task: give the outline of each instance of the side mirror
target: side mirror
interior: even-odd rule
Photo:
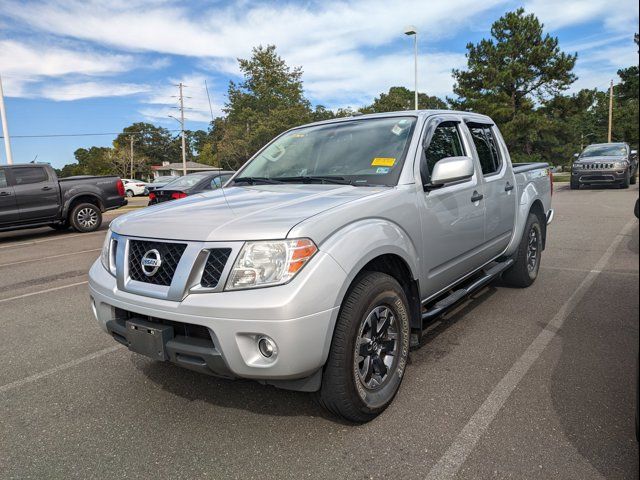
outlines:
[[[578,158],[579,157],[579,153],[574,153],[573,156],[574,158]]]
[[[631,156],[637,156],[638,151],[636,150],[631,150],[630,152]]]
[[[428,190],[441,187],[447,183],[466,180],[472,177],[474,173],[474,164],[472,158],[465,156],[460,156],[456,157],[449,157],[439,160],[435,165],[431,177],[431,183],[423,186]]]

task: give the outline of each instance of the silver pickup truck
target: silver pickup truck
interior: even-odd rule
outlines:
[[[112,222],[101,255],[90,270],[91,306],[101,328],[132,351],[211,375],[252,379],[283,388],[317,393],[322,404],[337,415],[356,422],[368,421],[383,411],[394,398],[404,374],[410,349],[421,345],[421,333],[432,320],[498,276],[508,285],[524,288],[536,280],[548,226],[554,216],[551,207],[552,179],[546,164],[513,165],[501,135],[491,118],[473,113],[449,111],[418,111],[359,116],[302,126],[283,133],[255,155],[219,190],[125,214]]]

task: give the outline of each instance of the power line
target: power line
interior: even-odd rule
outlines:
[[[50,134],[28,135],[11,135],[11,138],[43,138],[66,137],[73,137],[96,136],[121,135],[134,135],[148,133],[143,131],[129,132],[124,132],[112,132],[90,133],[61,134]],[[167,129],[168,132],[180,132],[180,129]],[[4,138],[2,135],[0,138]]]

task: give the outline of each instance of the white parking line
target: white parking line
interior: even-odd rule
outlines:
[[[38,244],[52,241],[61,240],[83,236],[87,236],[96,235],[100,234],[104,236],[106,235],[106,230],[101,230],[94,232],[87,233],[69,234],[57,235],[53,237],[40,240],[36,240],[24,242],[8,244],[4,245],[0,245],[0,249],[23,246]]]
[[[1,267],[13,266],[28,263],[37,262],[45,260],[63,257],[76,255],[93,252],[99,251],[102,249],[98,248],[97,249],[93,249],[61,254],[44,257],[32,259],[13,262],[10,263],[0,264],[0,268]]]
[[[36,381],[56,373],[76,366],[86,362],[103,356],[125,347],[121,345],[116,345],[98,351],[52,368],[13,382],[0,386],[0,394],[8,391]]]
[[[616,237],[599,260],[560,309],[496,386],[431,470],[427,476],[427,480],[442,480],[454,478],[460,469],[513,391],[562,326],[566,318],[578,304],[614,254],[616,249],[637,223],[637,219],[632,219],[624,227]]]
[[[85,284],[88,284],[88,281],[81,281],[83,282],[78,282],[71,284],[55,287],[39,291],[24,294],[12,297],[4,298],[5,299],[0,299],[0,303],[4,303],[10,301],[29,297],[41,294],[60,290],[68,288]]]

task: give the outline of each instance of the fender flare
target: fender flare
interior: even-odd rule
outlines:
[[[101,199],[97,194],[90,192],[82,192],[76,194],[65,201],[63,205],[62,213],[62,217],[66,219],[70,212],[70,207],[73,202],[77,199],[81,197],[90,197],[95,199],[97,205],[103,212],[103,203]]]

